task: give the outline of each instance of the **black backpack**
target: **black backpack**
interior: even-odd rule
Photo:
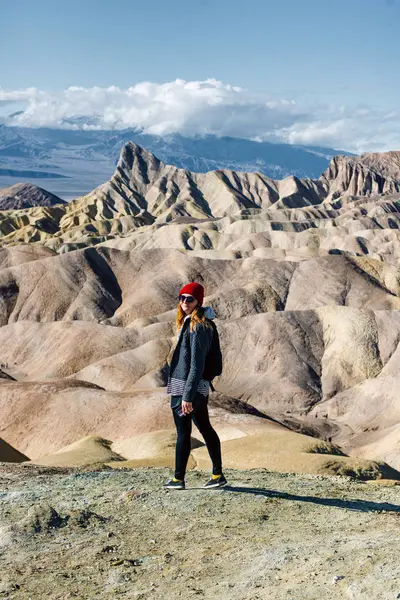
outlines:
[[[211,388],[214,392],[214,388],[211,382],[217,376],[221,375],[222,371],[222,356],[218,331],[215,323],[211,320],[209,320],[213,330],[213,336],[210,348],[208,352],[205,360],[205,364],[202,378],[210,382]]]

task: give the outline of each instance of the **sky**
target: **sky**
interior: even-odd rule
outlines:
[[[400,81],[399,72],[400,46],[396,36],[400,17],[400,0],[226,0],[0,0],[0,116],[5,117],[20,110],[25,111],[6,122],[24,126],[115,128],[133,127],[161,135],[177,131],[186,135],[209,133],[291,143],[323,145],[351,151],[400,149]]]

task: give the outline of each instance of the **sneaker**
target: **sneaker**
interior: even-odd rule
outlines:
[[[171,489],[184,490],[185,488],[185,482],[180,480],[177,480],[176,478],[172,478],[174,479],[169,480],[163,484],[163,487],[167,489]]]
[[[227,485],[227,481],[223,474],[222,474],[217,478],[210,478],[210,479],[204,486],[204,488],[212,488],[223,487]]]

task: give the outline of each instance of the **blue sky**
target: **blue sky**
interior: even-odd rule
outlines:
[[[63,102],[62,91],[72,86],[84,89],[87,100],[93,87],[108,89],[112,86],[125,90],[143,82],[151,82],[156,85],[181,80],[188,82],[217,81],[226,86],[244,88],[246,92],[228,95],[227,106],[246,103],[263,105],[264,101],[294,102],[300,119],[308,121],[315,115],[316,142],[340,135],[329,133],[328,113],[331,119],[336,109],[361,120],[372,117],[375,129],[382,119],[396,120],[400,88],[399,67],[400,49],[397,32],[400,15],[400,0],[273,0],[117,0],[0,0],[0,88],[3,113],[23,102],[38,103],[38,99],[11,93],[33,87],[43,92],[58,93],[58,104]],[[156,124],[160,114],[155,109],[155,125],[162,133],[167,122],[176,127],[175,112],[170,120],[164,105],[162,125]],[[200,103],[194,125],[192,114],[189,133],[201,127],[201,116],[204,112],[204,103]],[[261,120],[260,138],[272,133],[271,125]],[[175,90],[161,90],[171,95],[170,111],[182,100],[175,97]],[[388,134],[392,126],[388,124],[384,143],[394,144],[398,138]],[[371,134],[360,129],[358,136],[361,146]],[[293,127],[292,116],[275,131]],[[99,91],[92,111],[99,116]],[[379,132],[374,130],[374,144],[379,146]],[[31,120],[27,125],[36,123],[32,108]],[[318,134],[322,120],[324,135]],[[148,103],[154,102],[154,88]],[[54,106],[54,94],[47,102]],[[213,129],[207,121],[206,131]],[[235,108],[230,119],[235,120]]]

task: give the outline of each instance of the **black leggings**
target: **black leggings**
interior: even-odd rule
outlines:
[[[187,465],[191,449],[191,442],[192,420],[202,435],[206,444],[213,466],[212,474],[217,475],[222,474],[221,445],[218,435],[210,423],[208,411],[208,398],[201,395],[197,394],[193,407],[193,412],[189,415],[180,417],[178,413],[181,409],[181,398],[174,396],[171,403],[175,425],[177,430],[176,457],[175,479],[184,480]]]

